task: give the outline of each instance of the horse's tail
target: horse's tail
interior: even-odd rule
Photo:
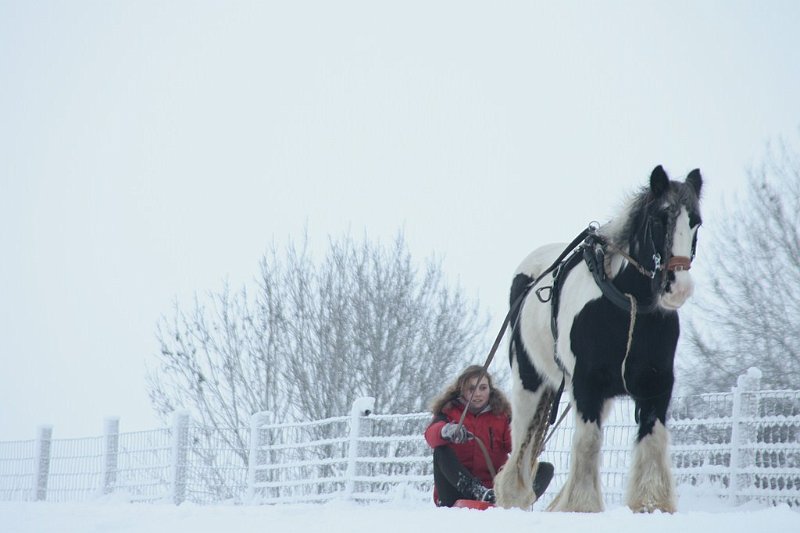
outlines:
[[[530,290],[531,284],[535,279],[524,273],[517,273],[512,282],[510,291],[509,300],[510,312],[511,310],[510,323],[512,326],[516,323],[520,310],[522,304],[518,301],[521,296]]]
[[[523,273],[517,273],[512,281],[509,298],[509,327],[512,341],[509,345],[509,364],[513,359],[513,345],[515,341],[520,342],[517,338],[518,332],[516,331],[522,304],[520,300],[530,289],[531,284],[535,279]]]

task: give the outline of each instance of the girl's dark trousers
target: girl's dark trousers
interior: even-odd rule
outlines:
[[[457,458],[454,451],[448,446],[440,446],[433,449],[433,467],[434,483],[437,489],[438,501],[435,503],[439,506],[452,507],[456,500],[461,499],[480,500],[488,489],[474,476],[467,470]]]

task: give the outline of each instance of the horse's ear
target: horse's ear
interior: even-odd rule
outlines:
[[[699,199],[702,186],[702,177],[699,169],[693,169],[688,175],[685,182],[691,186],[695,193]]]
[[[653,170],[650,177],[650,189],[654,197],[658,198],[668,190],[669,186],[669,178],[661,165],[657,165]]]

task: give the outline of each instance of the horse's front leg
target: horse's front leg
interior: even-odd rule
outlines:
[[[595,406],[603,405],[602,409],[598,407],[587,412],[580,412],[573,399],[573,406],[575,413],[575,432],[571,454],[569,475],[566,482],[557,496],[548,507],[548,511],[583,512],[600,512],[604,510],[604,505],[601,488],[599,466],[603,438],[602,427],[603,416],[611,405],[612,400],[592,402]],[[577,406],[582,404],[586,407],[585,402],[577,402]]]
[[[494,484],[498,505],[505,508],[517,507],[525,509],[531,506],[536,500],[533,488],[533,479],[538,463],[540,432],[546,429],[546,421],[549,414],[549,408],[554,392],[548,385],[540,382],[533,392],[527,389],[518,382],[513,385],[512,402],[513,414],[511,427],[512,449],[509,459],[494,479]]]
[[[635,512],[652,512],[656,510],[672,513],[676,511],[675,491],[668,445],[669,437],[665,422],[670,396],[669,392],[654,399],[637,401],[636,406],[639,416],[639,430],[634,449],[633,463],[626,498],[627,506]]]

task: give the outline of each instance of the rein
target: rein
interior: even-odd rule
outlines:
[[[621,368],[621,376],[624,389],[629,396],[634,397],[628,388],[625,378],[625,370],[632,343],[634,327],[637,314],[645,314],[653,311],[656,303],[645,308],[639,308],[635,297],[628,293],[623,293],[614,286],[606,269],[604,247],[621,256],[640,273],[644,276],[654,280],[660,271],[664,276],[666,272],[685,271],[691,268],[691,258],[683,256],[672,256],[665,267],[661,262],[661,256],[657,253],[653,255],[654,265],[653,270],[647,269],[629,254],[597,235],[598,224],[593,222],[573,239],[550,266],[535,279],[529,283],[511,304],[478,377],[477,384],[484,378],[509,325],[511,316],[518,311],[525,298],[535,286],[539,284],[544,277],[557,270],[554,279],[561,273],[560,269],[569,253],[577,252],[576,248],[583,248],[583,258],[601,291],[612,303],[624,310],[629,311],[631,315],[625,353]],[[571,409],[571,404],[567,405],[561,416],[556,420],[559,403],[565,384],[565,378],[562,382],[552,401],[550,416],[546,419],[545,430],[549,426],[549,431],[542,441],[541,448],[548,442]],[[495,477],[496,471],[484,443],[476,436],[472,435],[482,452],[491,475]],[[475,390],[473,389],[458,422],[458,428],[462,427]],[[545,287],[536,292],[541,301],[547,302],[539,293]],[[550,287],[551,297],[555,287]]]
[[[477,385],[486,376],[488,368],[492,361],[510,323],[511,316],[517,311],[528,294],[544,277],[554,271],[562,262],[567,255],[586,239],[588,235],[593,234],[597,228],[596,224],[591,224],[574,238],[571,242],[551,265],[534,280],[527,285],[521,293],[511,305],[504,319],[500,329],[488,354],[481,372],[478,376]],[[486,460],[487,467],[494,478],[496,471],[484,443],[478,437],[473,435]],[[473,389],[467,401],[458,423],[458,428],[462,427],[475,390]],[[550,438],[569,410],[568,406],[558,423],[553,427],[545,442]],[[552,424],[551,417],[548,425]],[[563,390],[563,381],[560,390]]]
[[[484,363],[481,374],[480,373],[477,382],[478,383],[486,376],[487,370],[492,361],[509,325],[511,316],[518,310],[524,299],[528,294],[545,276],[549,274],[559,266],[565,257],[592,233],[596,230],[596,226],[590,226],[585,229],[571,242],[551,265],[534,280],[527,285],[521,293],[511,305],[509,310],[505,316],[504,320]],[[463,425],[463,421],[466,415],[466,410],[462,413],[459,423],[459,427]],[[466,403],[469,404],[474,394],[474,389]]]

